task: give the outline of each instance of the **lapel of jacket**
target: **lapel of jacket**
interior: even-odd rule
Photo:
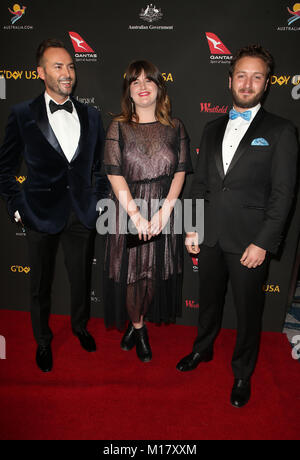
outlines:
[[[76,109],[80,123],[80,137],[76,151],[71,161],[74,161],[83,149],[88,137],[89,122],[88,115],[88,110],[86,105],[79,102],[74,98],[72,97],[72,101]]]
[[[54,149],[62,156],[66,158],[56,137],[52,129],[48,119],[45,101],[44,97],[44,93],[30,103],[30,108],[33,114],[35,120],[39,128],[47,140]]]
[[[224,135],[228,120],[228,116],[225,116],[220,119],[220,126],[218,127],[217,128],[214,143],[215,141],[215,145],[214,152],[216,165],[219,173],[222,179],[224,179],[225,175],[224,171],[222,153],[222,144]]]
[[[236,151],[233,157],[226,174],[231,173],[229,172],[233,169],[237,162],[247,150],[249,146],[250,141],[253,136],[255,131],[265,114],[265,112],[262,106],[251,123],[247,131],[244,136],[240,142]]]

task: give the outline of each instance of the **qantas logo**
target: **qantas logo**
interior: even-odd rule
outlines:
[[[218,36],[210,32],[206,32],[206,36],[210,50],[211,54],[218,54],[218,55],[222,54],[231,55],[231,53],[228,49],[219,38]]]
[[[71,40],[75,51],[75,58],[76,62],[97,62],[97,54],[78,33],[71,31],[69,34]]]
[[[94,51],[82,38],[78,33],[74,32],[69,32],[69,35],[72,41],[73,46],[76,53],[94,53]]]

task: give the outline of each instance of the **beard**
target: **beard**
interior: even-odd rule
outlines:
[[[74,84],[71,79],[66,79],[62,80],[59,80],[56,85],[56,92],[60,94],[60,95],[69,96],[72,92]],[[63,83],[70,83],[70,87],[69,88],[65,88],[63,85]]]
[[[75,83],[75,81],[70,78],[62,78],[58,80],[57,80],[46,74],[47,77],[45,81],[46,82],[49,89],[54,93],[60,96],[67,97],[71,94]],[[63,82],[67,82],[70,83],[70,87],[66,89],[63,85]]]
[[[236,91],[232,88],[231,87],[232,98],[234,103],[236,107],[248,109],[255,107],[257,105],[262,101],[265,92],[264,88],[261,92],[257,93],[253,93],[253,97],[249,99],[246,101],[242,99]]]

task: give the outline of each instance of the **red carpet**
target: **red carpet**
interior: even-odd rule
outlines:
[[[134,351],[124,353],[119,346],[121,335],[118,331],[105,331],[102,319],[91,319],[89,329],[97,341],[99,351],[90,354],[81,349],[78,341],[70,332],[69,317],[52,315],[51,326],[55,336],[53,342],[54,367],[52,373],[42,374],[35,365],[35,344],[32,337],[29,313],[0,310],[0,334],[6,338],[6,360],[0,360],[0,440],[54,439],[127,440],[172,440],[247,439],[284,440],[299,439],[300,392],[299,388],[300,364],[291,358],[291,349],[285,335],[277,333],[264,333],[258,366],[252,381],[252,397],[248,405],[241,409],[232,408],[229,401],[233,380],[230,363],[235,337],[234,331],[223,329],[216,343],[214,361],[200,366],[196,371],[182,374],[175,369],[177,361],[190,351],[195,334],[195,328],[184,326],[159,327],[149,324],[149,332],[153,353],[153,362],[145,364],[138,361]]]

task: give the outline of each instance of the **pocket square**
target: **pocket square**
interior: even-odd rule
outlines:
[[[251,144],[253,146],[269,146],[269,144],[267,140],[263,138],[257,138],[253,140]]]

